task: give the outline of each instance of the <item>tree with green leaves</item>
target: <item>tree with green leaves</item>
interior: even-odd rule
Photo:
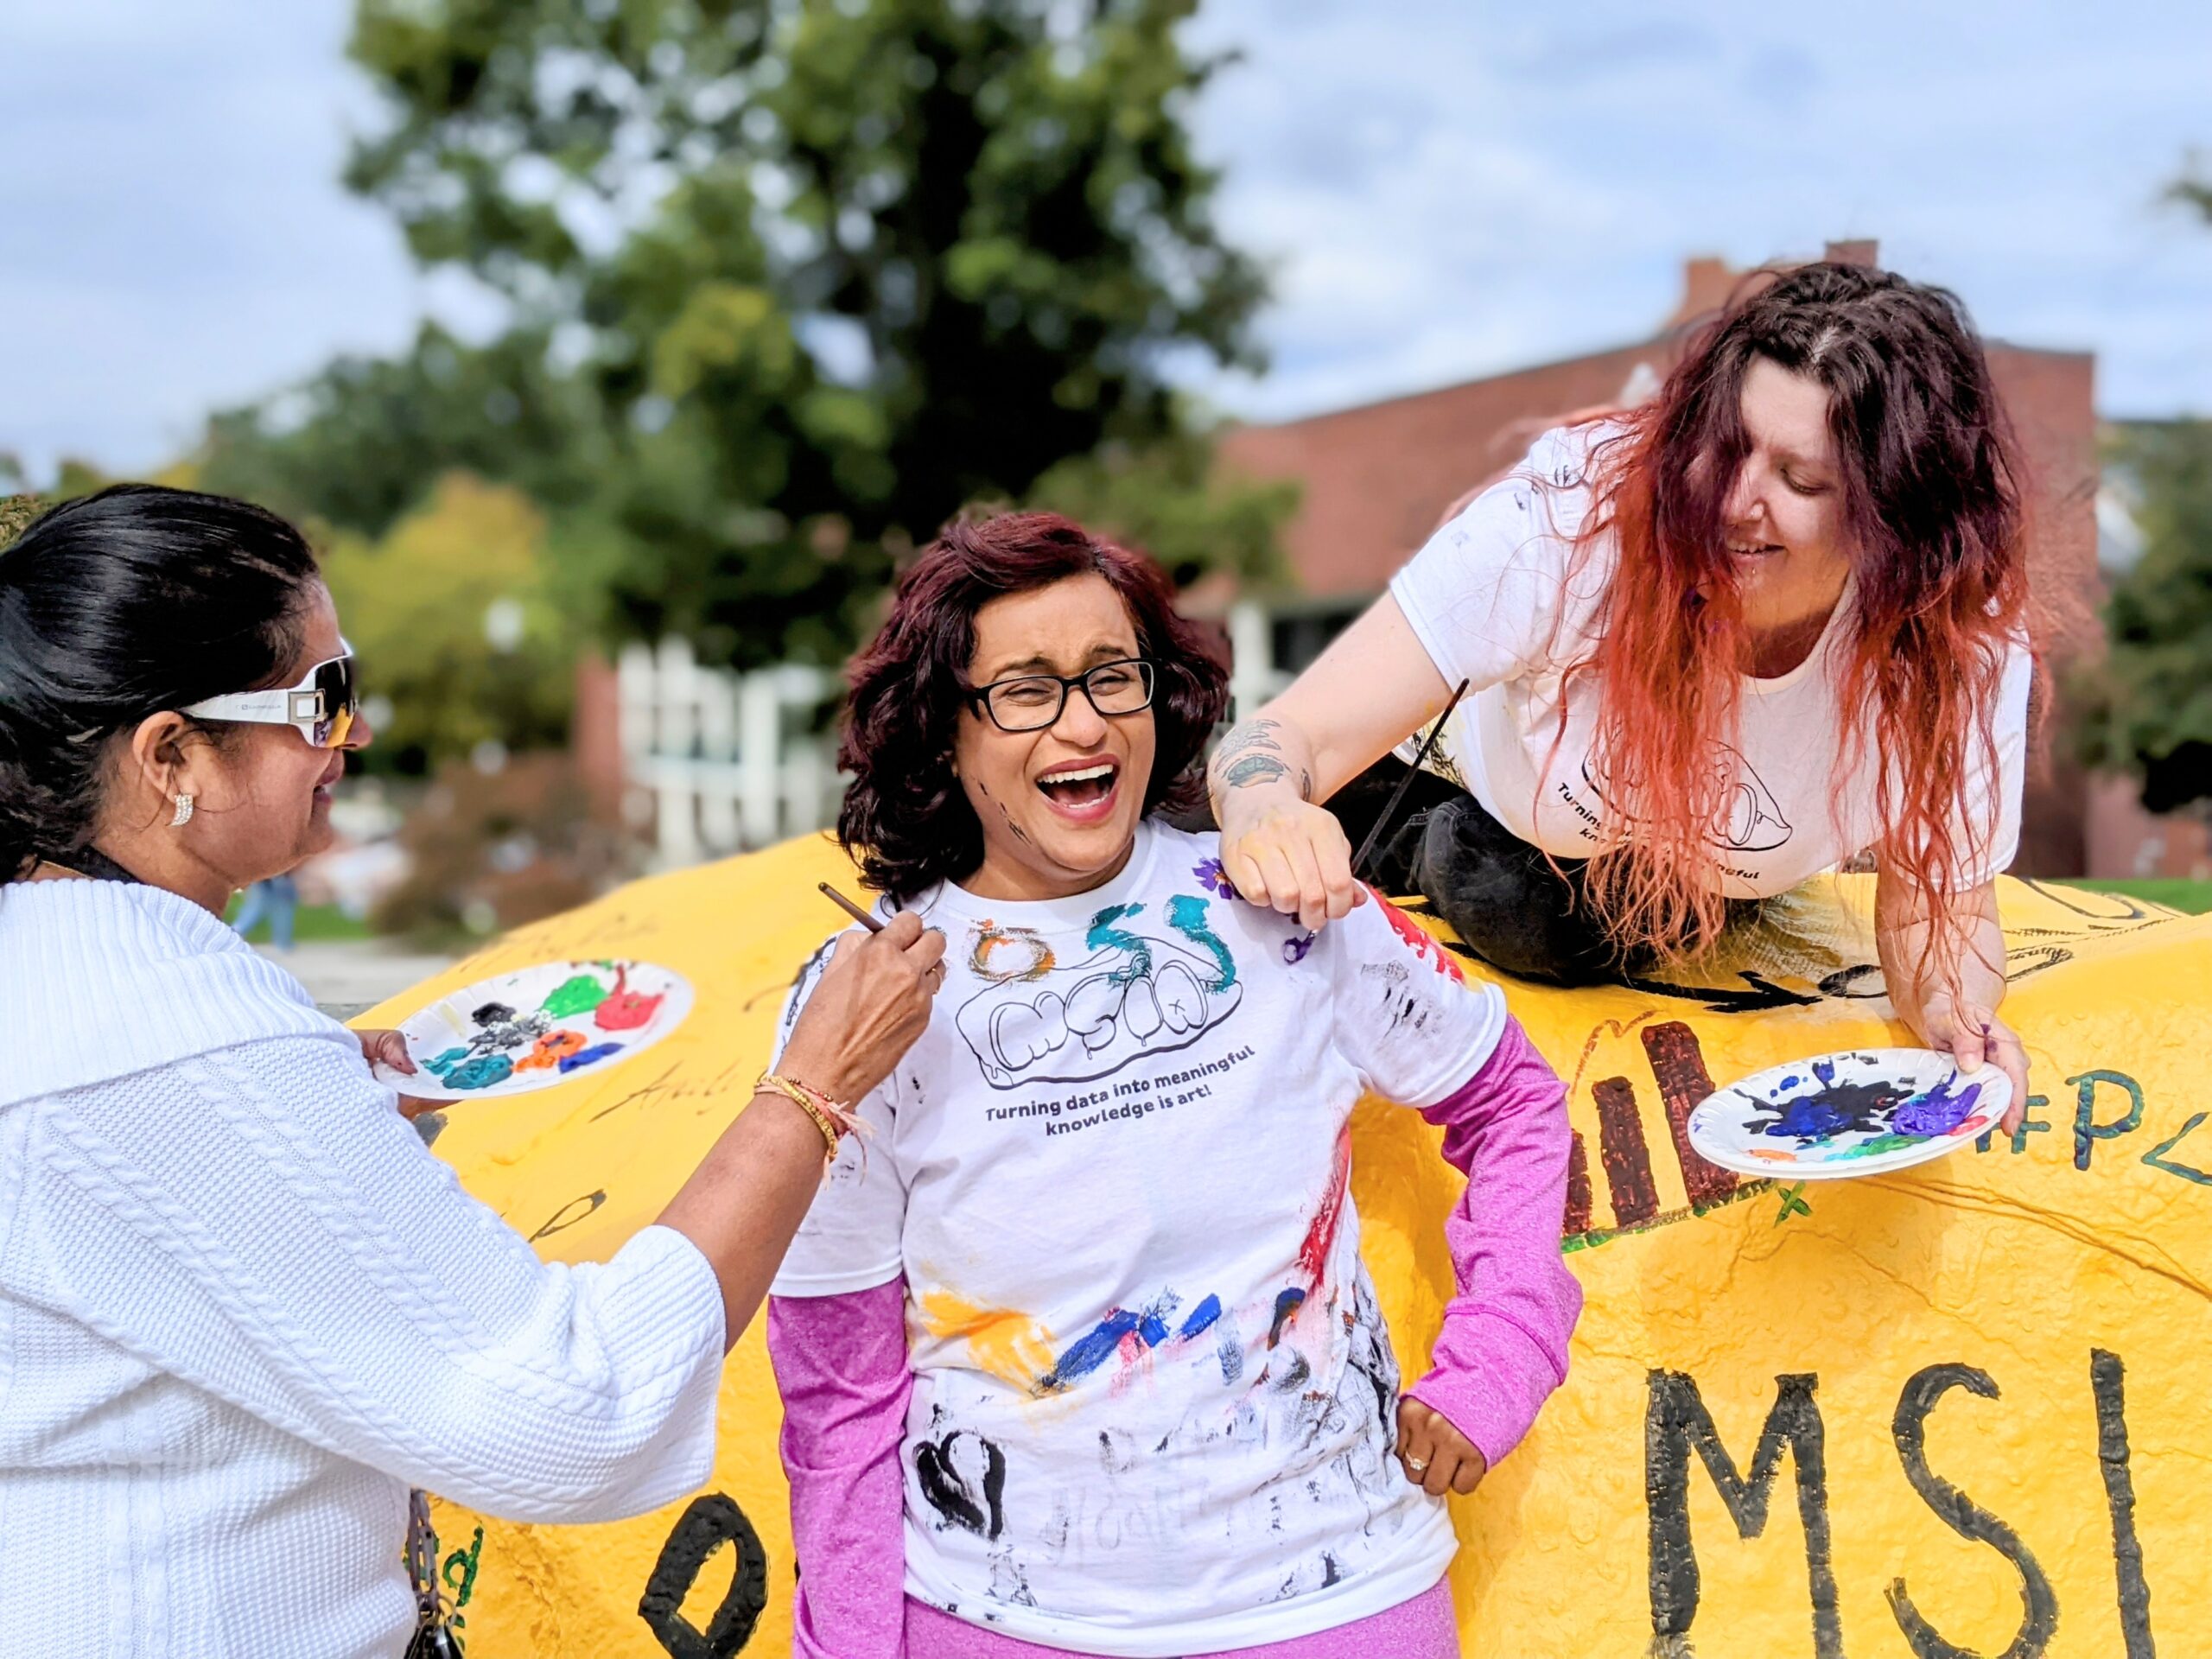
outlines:
[[[2112,438],[2107,465],[2127,481],[2144,543],[2139,561],[2116,581],[2106,609],[2108,652],[2084,689],[2082,719],[2086,755],[2089,761],[2131,772],[2142,779],[2144,805],[2157,812],[2212,798],[2212,419],[2123,425]]]
[[[1176,36],[1193,0],[360,0],[350,52],[388,99],[391,122],[353,156],[348,181],[397,214],[420,262],[472,271],[511,308],[517,364],[461,351],[442,388],[414,364],[343,371],[321,424],[231,433],[239,464],[268,436],[315,477],[341,472],[363,439],[378,461],[343,512],[372,531],[396,517],[405,477],[442,455],[522,482],[560,510],[553,543],[579,590],[604,593],[629,629],[689,633],[707,658],[744,664],[843,651],[900,553],[974,498],[1029,499],[1054,467],[1097,455],[1087,480],[1062,473],[1060,490],[1098,489],[1135,471],[1192,484],[1187,442],[1168,372],[1192,358],[1251,365],[1261,276],[1213,227],[1214,175],[1192,156],[1184,116],[1220,61],[1189,54]],[[1213,515],[1244,538],[1256,507],[1199,466],[1188,523]],[[516,401],[509,432],[464,431],[502,377]],[[432,411],[425,428],[406,434],[407,407]]]
[[[2141,779],[2143,804],[2154,812],[2212,799],[2212,419],[2126,423],[2116,429],[2107,445],[2107,467],[2128,493],[2144,545],[2139,561],[2115,582],[2106,611],[2108,656],[2087,673],[2077,696],[2081,747],[2087,761],[2132,772]],[[2166,198],[2212,222],[2212,177],[2193,156],[2190,167],[2168,188]]]

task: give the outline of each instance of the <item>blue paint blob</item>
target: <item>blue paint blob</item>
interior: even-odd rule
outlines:
[[[467,1047],[454,1047],[423,1064],[424,1069],[443,1077],[467,1058],[470,1052]]]
[[[1274,1348],[1279,1342],[1282,1330],[1306,1300],[1307,1293],[1303,1287],[1294,1286],[1287,1288],[1279,1294],[1275,1302],[1273,1319],[1268,1338],[1268,1348]]]
[[[1122,1338],[1139,1329],[1140,1315],[1117,1307],[1110,1312],[1091,1332],[1077,1342],[1060,1357],[1052,1371],[1040,1380],[1039,1387],[1043,1391],[1058,1389],[1097,1370],[1116,1353]]]
[[[613,1043],[601,1043],[563,1058],[558,1063],[558,1070],[564,1075],[594,1064],[622,1052],[622,1045]]]
[[[1179,1338],[1186,1339],[1195,1337],[1212,1326],[1221,1318],[1222,1307],[1218,1295],[1210,1294],[1200,1302],[1185,1320],[1177,1333]]]
[[[1893,1115],[1892,1126],[1897,1133],[1924,1136],[1937,1136],[1951,1134],[1970,1116],[1983,1086],[1979,1083],[1969,1084],[1955,1094],[1950,1086],[1961,1081],[1955,1070],[1935,1088],[1900,1105]]]
[[[443,1074],[448,1086],[459,1090],[475,1090],[494,1086],[507,1080],[512,1075],[512,1064],[506,1056],[495,1054],[476,1058],[454,1067]]]

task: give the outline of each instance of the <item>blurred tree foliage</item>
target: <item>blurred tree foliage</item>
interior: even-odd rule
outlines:
[[[2145,544],[2139,562],[2116,582],[2106,608],[2108,655],[2091,671],[2081,700],[2084,754],[2091,762],[2128,771],[2143,779],[2143,804],[2158,812],[2212,797],[2212,420],[2184,420],[2120,426],[2111,441],[2107,464],[2129,484]]]
[[[264,404],[218,413],[209,423],[198,467],[199,487],[253,499],[297,519],[318,519],[339,531],[379,537],[456,469],[514,482],[550,506],[571,506],[588,497],[594,429],[589,388],[550,371],[543,336],[519,329],[484,346],[472,346],[433,323],[422,328],[410,353],[395,359],[340,357],[307,382]]]
[[[1211,571],[1227,572],[1249,586],[1275,586],[1287,579],[1278,532],[1297,505],[1300,488],[1292,482],[1249,483],[1222,477],[1213,464],[1213,446],[1206,435],[1193,431],[1139,447],[1109,442],[1093,453],[1058,462],[1038,480],[1024,505],[1058,512],[1154,556],[1179,587],[1187,587]]]
[[[373,539],[346,531],[332,535],[322,550],[322,567],[348,638],[362,661],[365,694],[375,700],[375,741],[360,760],[366,770],[423,775],[448,759],[471,755],[487,744],[499,751],[559,746],[566,738],[580,631],[546,555],[545,519],[519,491],[456,473],[442,479],[427,501]]]
[[[384,533],[451,467],[519,485],[550,511],[548,557],[603,632],[689,634],[704,658],[741,664],[842,654],[902,554],[972,499],[1036,499],[1102,518],[1189,576],[1205,567],[1263,570],[1287,495],[1219,481],[1166,383],[1172,363],[1257,364],[1249,324],[1264,291],[1256,266],[1220,240],[1211,219],[1215,175],[1192,157],[1184,118],[1219,61],[1187,54],[1174,35],[1197,0],[358,0],[351,54],[388,98],[389,127],[356,147],[348,182],[394,212],[423,264],[467,270],[504,298],[512,329],[485,346],[428,330],[404,359],[340,362],[292,397],[214,423],[204,472],[211,487],[232,488],[371,537]]]

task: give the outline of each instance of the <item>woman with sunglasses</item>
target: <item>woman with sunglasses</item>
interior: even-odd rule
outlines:
[[[846,1659],[1045,1659],[1065,1654],[1436,1658],[1458,1652],[1446,1571],[1457,1547],[1444,1496],[1467,1492],[1522,1436],[1563,1372],[1580,1293],[1558,1252],[1569,1142],[1561,1086],[1489,988],[1463,983],[1452,957],[1380,901],[1317,936],[1270,909],[1241,903],[1222,874],[1214,836],[1182,833],[1155,815],[1195,797],[1195,761],[1226,703],[1225,674],[1148,563],[1048,514],[953,526],[907,572],[883,631],[854,665],[841,837],[892,916],[921,915],[949,937],[947,987],[914,1049],[857,1109],[869,1133],[837,1160],[774,1286],[768,1342],[782,1389],[798,1573],[798,1652]],[[1469,1185],[1446,1230],[1459,1282],[1429,1372],[1404,1399],[1349,1198],[1351,1110],[1369,1089],[1421,1109]],[[810,967],[791,1003],[802,1026],[820,995]]]
[[[0,554],[0,1655],[399,1656],[417,1626],[417,1602],[402,1564],[411,1484],[513,1519],[570,1522],[636,1514],[689,1493],[709,1471],[721,1357],[749,1320],[817,1185],[839,1127],[813,1103],[866,1094],[924,1027],[943,942],[912,918],[837,952],[770,1086],[737,1119],[659,1219],[602,1266],[549,1265],[431,1157],[367,1068],[359,1042],[219,919],[234,889],[293,867],[328,843],[330,802],[350,752],[371,741],[331,598],[296,531],[242,502],[126,486],[55,508]]]

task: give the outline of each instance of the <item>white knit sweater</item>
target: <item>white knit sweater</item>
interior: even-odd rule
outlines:
[[[669,1503],[703,1483],[710,1468],[724,1325],[718,1281],[703,1255],[676,1232],[648,1228],[604,1266],[550,1266],[426,1151],[344,1029],[317,1013],[298,983],[200,909],[166,892],[105,881],[0,887],[0,1654],[10,1659],[219,1659],[399,1655],[412,1627],[412,1605],[400,1561],[407,1486],[417,1484],[485,1512],[543,1522],[611,1519]]]

